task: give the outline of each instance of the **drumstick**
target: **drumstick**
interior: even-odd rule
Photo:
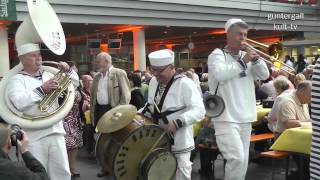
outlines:
[[[160,114],[160,111],[157,105],[154,100],[155,99],[151,99],[155,107],[159,114]],[[174,136],[172,132],[168,132],[168,134],[172,141],[173,139],[174,141]],[[169,124],[168,120],[165,118],[163,119],[162,119],[165,124]],[[172,144],[174,144],[173,142]]]
[[[160,112],[160,111],[157,105],[154,100],[154,99],[151,98],[152,101],[155,107],[158,112],[159,114]]]
[[[157,110],[160,115],[161,113],[157,105],[154,100],[154,99],[151,98],[152,101],[156,110]],[[169,123],[167,119],[165,118],[162,119],[165,124],[168,124]]]
[[[162,138],[163,138],[166,133],[167,132],[163,132],[160,136],[155,142],[146,154],[143,158],[141,162],[142,162],[143,165],[143,163],[146,159],[148,156],[152,151],[159,143]]]

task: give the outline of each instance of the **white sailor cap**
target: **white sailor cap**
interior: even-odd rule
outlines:
[[[225,24],[225,32],[228,32],[229,29],[233,24],[241,22],[244,23],[246,23],[241,19],[232,18],[228,20]]]
[[[172,50],[166,49],[162,49],[164,50],[160,50],[152,52],[148,55],[151,66],[155,66],[159,67],[164,66],[171,64],[174,64],[174,52]]]
[[[31,52],[40,51],[39,45],[38,44],[30,43],[26,43],[28,44],[24,44],[18,47],[17,48],[18,56],[20,56]]]

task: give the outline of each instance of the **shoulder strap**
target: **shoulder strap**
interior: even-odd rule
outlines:
[[[170,88],[174,81],[178,79],[184,77],[181,75],[174,75],[169,82],[166,87],[164,92],[158,105],[159,110],[161,111],[162,109],[163,104],[166,96]],[[155,97],[154,95],[155,98],[157,94],[158,93],[160,84],[158,84],[157,89],[155,93]],[[160,113],[159,111],[158,113]]]
[[[213,95],[216,95],[218,90],[219,85],[219,81],[215,90],[215,94]],[[224,55],[225,61],[226,63],[226,55],[223,49],[219,49],[223,52]]]

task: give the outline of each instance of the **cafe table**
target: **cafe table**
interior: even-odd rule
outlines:
[[[304,159],[308,159],[310,155],[311,148],[312,134],[312,130],[311,125],[302,127],[295,128],[291,128],[284,131],[277,139],[271,147],[270,149],[278,151],[285,151],[295,155],[298,155],[300,163],[299,164],[299,179],[305,179],[308,167],[304,167],[303,164]]]
[[[291,128],[284,131],[278,138],[271,147],[270,149],[280,151],[285,151],[299,153],[310,155],[311,144],[312,134],[312,129],[309,125],[309,127],[305,127]]]

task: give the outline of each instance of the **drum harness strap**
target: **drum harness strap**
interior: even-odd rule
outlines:
[[[163,112],[159,112],[156,107],[153,114],[149,108],[150,104],[151,103],[147,103],[147,104],[144,108],[142,112],[142,114],[145,114],[146,112],[150,112],[148,113],[152,114],[153,121],[156,125],[157,124],[159,123],[159,119],[162,119],[165,124],[168,124],[168,121],[166,117],[167,116],[174,113],[184,109],[185,107],[180,108],[180,109],[169,111],[170,110]],[[164,92],[161,98],[160,102],[157,106],[159,109],[161,111],[165,98],[170,88],[174,81],[185,76],[181,75],[179,75],[175,74],[171,79],[166,87]],[[154,98],[155,99],[158,92],[159,92],[160,84],[157,87]],[[154,101],[155,103],[155,100]]]
[[[186,107],[184,107],[180,109],[169,111],[170,110],[162,112],[161,112],[163,105],[164,101],[169,90],[171,86],[174,82],[174,81],[183,77],[183,75],[179,75],[175,74],[171,79],[165,88],[165,89],[161,98],[159,104],[157,104],[158,109],[156,108],[154,108],[154,113],[152,113],[152,117],[154,121],[154,123],[158,124],[159,123],[159,119],[162,119],[165,124],[168,124],[169,122],[167,118],[168,115],[172,114],[181,110],[185,108]],[[154,99],[155,99],[158,93],[159,92],[160,84],[158,84],[155,94]],[[153,101],[156,102],[155,100]]]

